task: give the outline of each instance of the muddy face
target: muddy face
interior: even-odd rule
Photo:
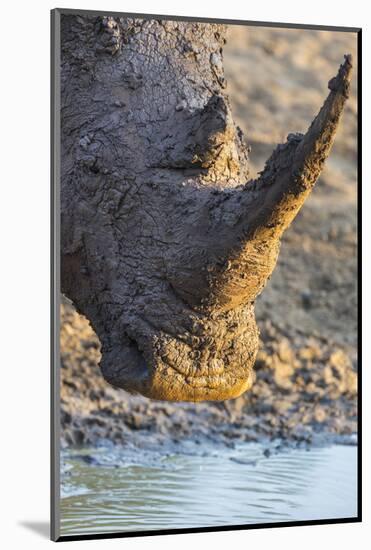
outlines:
[[[236,211],[233,203],[226,209],[226,202],[232,200],[233,193],[210,188],[200,188],[201,180],[173,181],[161,176],[161,186],[142,182],[136,190],[129,188],[126,195],[131,209],[123,202],[111,223],[106,213],[98,223],[102,229],[99,234],[93,232],[93,225],[85,234],[85,247],[69,257],[69,265],[64,267],[64,285],[69,286],[82,277],[86,301],[91,292],[91,272],[80,273],[88,255],[96,257],[95,281],[99,280],[100,312],[105,316],[105,323],[96,323],[94,327],[102,343],[102,372],[107,381],[130,392],[136,392],[155,399],[182,401],[221,400],[236,397],[251,387],[254,376],[252,370],[258,347],[258,332],[254,317],[254,301],[274,266],[278,250],[276,246],[250,240],[241,248],[241,239],[233,257],[229,232],[218,228],[225,211]],[[90,318],[97,318],[94,301],[90,301]],[[88,219],[95,224],[100,213],[92,211]],[[118,248],[117,235],[125,235],[125,243]],[[217,239],[207,242],[204,234],[218,235]],[[229,215],[229,229],[235,220]],[[187,218],[178,214],[186,211]],[[165,200],[171,194],[172,201]],[[120,249],[122,254],[113,254]]]
[[[110,348],[103,345],[103,358],[101,366],[103,374],[110,383],[132,392],[136,392],[155,399],[174,401],[222,400],[236,397],[251,387],[254,377],[252,369],[258,347],[258,334],[252,306],[243,306],[230,312],[217,315],[198,314],[179,304],[176,313],[166,320],[159,311],[152,314],[146,313],[147,317],[142,319],[133,319],[132,323],[120,346],[115,345]]]

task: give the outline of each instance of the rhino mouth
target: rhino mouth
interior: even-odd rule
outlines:
[[[189,401],[193,402],[204,401],[216,401],[237,398],[251,387],[255,378],[254,371],[250,368],[246,368],[245,373],[237,375],[232,372],[228,372],[218,375],[209,374],[205,375],[187,376],[168,366],[166,377],[160,376],[155,376],[152,383],[148,394],[143,394],[153,399],[172,401]]]
[[[143,335],[136,329],[136,338],[126,333],[119,346],[115,338],[113,347],[102,343],[102,357],[101,368],[104,378],[111,384],[132,393],[138,393],[152,399],[171,401],[214,401],[235,398],[251,388],[255,377],[253,369],[258,346],[258,335],[251,307],[245,306],[240,308],[240,318],[236,318],[236,311],[223,314],[211,321],[198,315],[198,324],[194,325],[196,334],[185,331],[179,334],[153,329]]]
[[[159,360],[154,362],[148,362],[137,346],[131,344],[129,349],[122,353],[119,362],[116,358],[115,364],[116,368],[112,371],[112,362],[108,370],[106,366],[110,354],[106,353],[101,365],[101,369],[104,377],[110,384],[123,389],[131,393],[136,393],[155,400],[178,401],[188,401],[192,402],[222,400],[236,398],[252,387],[255,377],[252,367],[253,360],[247,362],[243,369],[230,365],[230,357],[228,361],[228,368],[224,368],[223,358],[219,360],[220,367],[210,366],[206,369],[196,364],[191,373],[181,369],[170,361]]]

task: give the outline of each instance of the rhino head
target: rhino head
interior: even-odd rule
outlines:
[[[62,291],[73,300],[78,310],[89,318],[102,343],[101,371],[109,383],[154,399],[180,401],[222,400],[236,397],[250,388],[254,380],[253,367],[258,348],[258,332],[254,315],[254,303],[275,267],[281,238],[311,192],[330,151],[348,92],[352,60],[347,55],[335,78],[329,82],[330,93],[305,135],[289,135],[285,143],[277,146],[258,179],[248,181],[248,152],[240,131],[234,124],[226,92],[221,60],[224,28],[220,25],[68,16],[62,20],[61,111],[61,215]]]

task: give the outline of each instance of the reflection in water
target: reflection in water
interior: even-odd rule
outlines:
[[[61,535],[213,526],[348,517],[357,515],[357,447],[340,445],[306,450],[288,450],[265,458],[260,444],[242,444],[235,449],[223,449],[177,454],[144,453],[140,451],[129,457],[125,449],[87,449],[65,452],[62,457]]]

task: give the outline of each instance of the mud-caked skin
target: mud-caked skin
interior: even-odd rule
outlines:
[[[226,91],[222,60],[225,29],[223,25],[105,17],[62,15],[61,116],[61,168],[62,290],[91,322],[102,343],[102,373],[111,384],[160,400],[221,400],[236,397],[251,387],[254,376],[252,370],[258,347],[258,334],[254,314],[254,302],[272,272],[278,256],[280,239],[310,192],[329,153],[348,91],[351,60],[347,55],[336,77],[329,82],[330,94],[306,135],[289,135],[286,144],[277,146],[259,179],[248,182],[248,150],[240,130],[234,124]]]

